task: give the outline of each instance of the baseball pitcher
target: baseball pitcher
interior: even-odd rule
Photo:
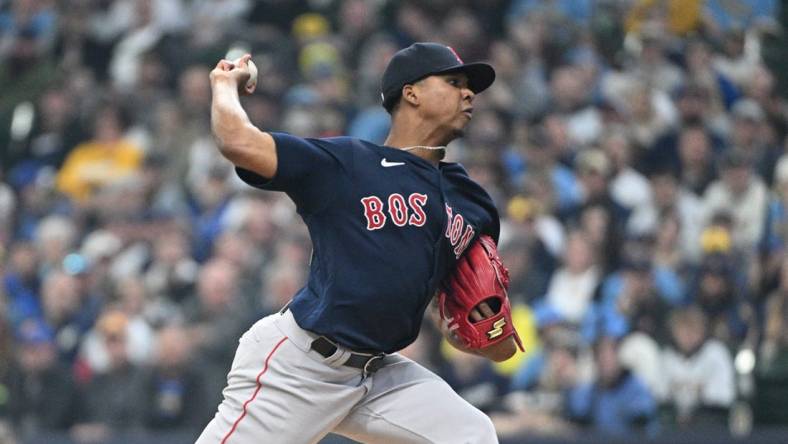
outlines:
[[[459,136],[472,117],[474,96],[489,87],[496,77],[492,66],[482,63],[464,63],[452,48],[436,43],[417,43],[394,54],[381,81],[383,105],[392,117],[391,131],[383,145],[347,137],[308,139],[277,132],[264,132],[251,124],[239,101],[239,94],[253,93],[247,55],[235,62],[221,60],[210,74],[213,94],[211,125],[222,154],[233,163],[240,178],[253,187],[287,193],[309,229],[314,249],[308,282],[280,312],[261,319],[242,336],[217,413],[196,442],[201,443],[315,443],[331,431],[364,443],[496,443],[496,432],[488,417],[458,396],[441,378],[397,352],[415,340],[427,308],[440,315],[442,331],[456,348],[498,361],[513,356],[520,341],[513,327],[506,292],[509,277],[495,250],[500,218],[490,197],[459,164],[442,162],[447,144]]]

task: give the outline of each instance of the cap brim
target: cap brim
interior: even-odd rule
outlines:
[[[429,76],[458,72],[464,73],[468,78],[469,87],[473,92],[477,94],[487,89],[494,81],[496,76],[494,68],[488,64],[479,62],[457,65],[441,70],[428,73],[403,84],[409,84]],[[398,90],[394,90],[388,93],[382,93],[383,97],[383,105],[388,111],[399,98],[401,93],[401,86]]]
[[[488,64],[479,62],[474,62],[453,67],[448,69],[433,73],[433,75],[438,74],[443,74],[455,72],[461,72],[467,74],[470,89],[475,93],[479,93],[485,90],[494,82],[496,75],[492,66]]]

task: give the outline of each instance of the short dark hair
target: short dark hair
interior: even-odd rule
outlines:
[[[388,99],[384,100],[383,105],[384,109],[391,115],[393,116],[394,112],[399,108],[400,100],[402,96],[401,94],[389,97]]]

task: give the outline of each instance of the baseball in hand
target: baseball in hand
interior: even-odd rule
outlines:
[[[239,90],[240,92],[248,95],[253,93],[256,87],[257,82],[258,78],[258,70],[251,58],[247,62],[247,66],[249,70],[250,76],[243,87],[239,84]],[[240,67],[243,57],[236,59],[233,63],[236,67]]]
[[[247,63],[249,69],[250,75],[249,79],[247,80],[246,85],[247,90],[253,91],[257,83],[258,77],[258,70],[254,62],[250,59]]]

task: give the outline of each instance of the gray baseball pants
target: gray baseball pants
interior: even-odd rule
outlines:
[[[476,444],[497,443],[496,433],[490,419],[455,393],[446,382],[422,366],[398,354],[387,355],[383,368],[364,378],[361,370],[343,365],[350,352],[341,347],[327,359],[309,348],[316,336],[298,326],[289,310],[262,318],[241,337],[218,411],[197,440],[197,444],[286,444],[315,443],[331,431],[363,443],[427,443]]]

